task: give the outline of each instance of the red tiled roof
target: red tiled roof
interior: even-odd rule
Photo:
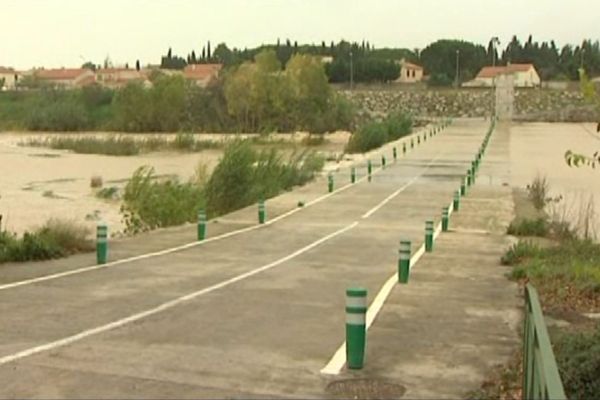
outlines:
[[[205,80],[208,78],[216,77],[222,68],[222,64],[194,64],[184,67],[183,73],[184,77],[188,79],[199,80]]]
[[[420,66],[409,62],[403,62],[402,66],[408,68],[419,70],[421,70],[424,68]]]
[[[0,66],[0,73],[15,73],[15,70],[13,68],[5,67]]]
[[[56,80],[74,80],[87,72],[92,70],[86,69],[43,69],[35,71],[35,75],[41,79]]]
[[[526,72],[535,66],[532,64],[511,64],[506,66],[494,66],[496,67],[489,66],[483,67],[478,74],[476,78],[493,78],[501,74],[508,73],[522,72]]]

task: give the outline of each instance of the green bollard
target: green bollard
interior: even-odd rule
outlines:
[[[97,225],[97,237],[96,246],[97,260],[97,264],[106,264],[108,260],[108,229],[107,224],[101,223]]]
[[[372,164],[370,160],[369,159],[367,164],[368,176],[368,181],[371,182],[372,176]]]
[[[333,192],[334,188],[334,179],[332,173],[328,174],[328,192],[331,193]]]
[[[394,161],[397,161],[397,148],[395,147],[393,147],[393,157]]]
[[[386,159],[384,155],[382,155],[381,160],[382,169],[385,169],[386,165]]]
[[[454,195],[453,204],[453,210],[456,212],[458,212],[460,208],[460,200],[462,188],[461,189],[456,191]]]
[[[407,148],[406,143],[403,143],[403,154],[406,154]]]
[[[461,182],[461,186],[460,190],[461,196],[465,196],[466,194],[466,187],[464,178],[462,184]]]
[[[449,228],[449,211],[448,207],[444,207],[442,213],[442,232],[447,232]]]
[[[420,135],[418,135],[417,138],[417,144],[420,145],[421,141]]]
[[[411,141],[410,144],[412,150],[414,147],[414,138],[411,138]]]
[[[398,282],[404,284],[408,283],[410,271],[411,241],[401,241],[400,244],[399,256],[398,273]]]
[[[427,133],[424,133],[423,136],[423,141],[426,142],[427,140]]]
[[[367,301],[367,290],[363,288],[350,288],[346,290],[346,355],[347,367],[350,369],[362,369],[364,364],[366,341],[366,323]]]
[[[264,200],[260,200],[258,206],[258,216],[259,224],[264,224],[266,221],[266,207],[265,202]]]
[[[469,170],[471,169],[467,170],[467,187],[470,187],[472,183],[471,170]]]
[[[353,185],[356,181],[356,169],[357,168],[353,167],[351,169],[351,182]]]
[[[430,220],[426,221],[425,232],[425,251],[428,252],[432,252],[433,250],[433,226],[434,222]]]
[[[207,220],[205,211],[201,209],[198,213],[197,233],[197,237],[198,241],[202,241],[206,238],[207,224]]]

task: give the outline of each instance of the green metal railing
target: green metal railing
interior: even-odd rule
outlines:
[[[537,291],[533,286],[527,284],[525,292],[525,311],[524,334],[523,365],[523,385],[522,398],[527,400],[534,399],[562,400],[566,398],[544,319]]]

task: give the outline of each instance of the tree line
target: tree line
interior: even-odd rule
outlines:
[[[579,45],[566,44],[559,48],[554,41],[535,41],[531,35],[523,43],[515,36],[503,47],[497,38],[492,38],[486,46],[462,40],[439,40],[430,44],[422,50],[401,48],[377,48],[368,41],[358,42],[339,41],[338,43],[303,44],[287,39],[249,49],[230,48],[224,43],[219,43],[213,51],[209,41],[198,54],[192,50],[186,57],[173,55],[171,49],[161,59],[161,66],[165,68],[182,69],[188,64],[207,63],[221,63],[227,66],[236,66],[253,59],[259,53],[265,50],[273,50],[283,69],[293,55],[302,54],[327,57],[325,64],[328,81],[332,83],[349,82],[389,82],[398,78],[400,71],[399,61],[403,59],[423,66],[433,85],[450,85],[457,79],[462,82],[473,79],[482,67],[490,65],[505,65],[509,63],[533,63],[543,80],[578,80],[578,70],[582,67],[592,76],[600,75],[600,45],[599,41],[585,40]]]

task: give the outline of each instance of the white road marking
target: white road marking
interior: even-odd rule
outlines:
[[[327,241],[352,229],[358,225],[358,221],[351,224],[328,235],[278,260],[208,287],[177,298],[145,311],[117,320],[113,322],[90,329],[81,332],[61,339],[5,356],[0,358],[0,366],[35,354],[36,354],[68,345],[88,337],[99,334],[165,311],[186,302],[228,286],[278,266],[318,246]]]
[[[398,278],[396,271],[383,285],[372,302],[367,311],[366,330],[368,330],[383,307],[385,302],[396,285]],[[326,375],[338,375],[341,371],[346,363],[346,342],[344,341],[327,364],[320,372]],[[412,270],[420,259],[425,253],[425,245],[423,243],[412,256],[410,262],[410,269]],[[434,240],[440,235],[442,228],[439,221],[434,233]],[[449,210],[449,217],[453,211],[453,202],[450,203]]]
[[[423,171],[409,180],[408,182],[385,199],[376,206],[364,214],[362,217],[364,219],[368,218],[380,209],[391,200],[405,190],[415,182],[422,176],[424,175],[434,162],[438,160],[442,153],[439,153],[436,157],[429,162]]]
[[[269,226],[302,210],[318,203],[334,195],[344,191],[363,181],[368,179],[368,175],[356,180],[354,184],[350,183],[335,190],[331,193],[328,193],[309,202],[302,208],[295,208],[269,220],[265,224],[248,227],[236,230],[200,241],[196,241],[159,251],[144,254],[110,262],[102,265],[93,265],[53,274],[0,285],[0,291],[56,279],[109,267],[142,260],[150,258],[162,256],[181,251],[208,243],[224,239],[236,235],[259,229],[265,226]],[[372,176],[383,170],[381,167],[373,170]],[[413,135],[400,139],[398,143],[406,140]]]

